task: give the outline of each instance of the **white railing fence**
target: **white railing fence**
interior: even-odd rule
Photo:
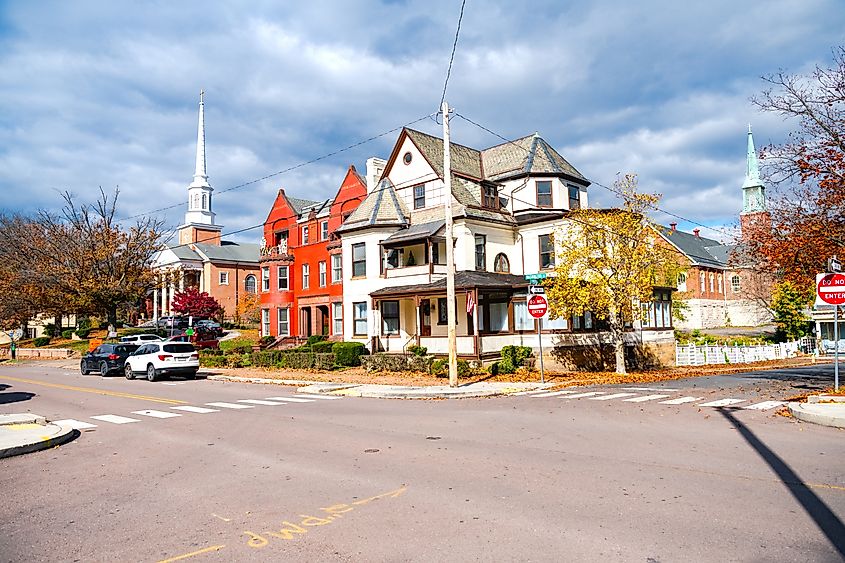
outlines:
[[[778,344],[751,346],[727,346],[711,345],[697,346],[692,344],[688,345],[676,345],[675,357],[677,366],[744,363],[782,359],[796,356],[799,350],[799,341]]]

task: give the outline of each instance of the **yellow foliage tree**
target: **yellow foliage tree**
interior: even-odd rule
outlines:
[[[236,307],[235,319],[237,323],[254,324],[260,322],[260,299],[258,294],[246,292],[239,297]]]
[[[641,314],[639,304],[652,301],[654,287],[675,287],[678,274],[684,271],[679,254],[660,239],[655,230],[655,226],[645,215],[648,210],[655,209],[661,195],[638,193],[636,175],[628,174],[617,180],[615,187],[625,201],[621,209],[583,209],[571,212],[567,224],[555,233],[556,260],[555,277],[545,280],[552,318],[580,315],[589,310],[596,318],[607,320],[610,338],[614,347],[617,373],[626,373],[623,336],[625,320],[638,320]]]

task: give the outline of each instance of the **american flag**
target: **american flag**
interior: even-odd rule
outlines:
[[[474,293],[468,291],[467,296],[467,301],[466,310],[467,314],[473,314],[473,312],[475,308]]]

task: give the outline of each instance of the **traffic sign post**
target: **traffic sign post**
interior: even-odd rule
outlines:
[[[530,295],[527,301],[527,306],[529,314],[533,317],[537,319],[537,330],[539,345],[539,355],[541,378],[541,383],[545,383],[544,372],[544,366],[541,329],[543,317],[545,317],[548,311],[548,304],[545,295],[540,294]]]
[[[839,389],[839,338],[838,315],[839,305],[845,303],[845,274],[837,273],[817,274],[817,304],[820,299],[823,303],[834,305],[834,389],[837,393]],[[838,265],[838,261],[834,257],[830,262],[830,266]]]

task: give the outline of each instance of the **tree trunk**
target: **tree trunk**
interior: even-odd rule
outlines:
[[[107,316],[107,320],[110,325],[116,327],[117,325],[117,305],[112,305],[108,307]]]
[[[624,333],[623,326],[618,314],[611,312],[609,319],[610,334],[615,354],[615,372],[618,374],[626,374],[624,346]]]

